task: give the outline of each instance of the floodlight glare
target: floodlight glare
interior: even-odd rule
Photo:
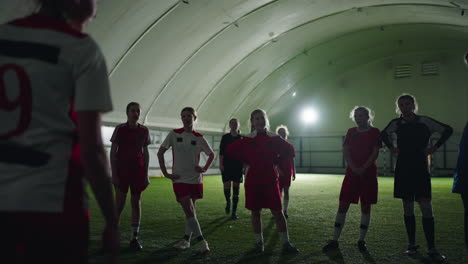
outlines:
[[[301,116],[302,121],[307,124],[314,123],[318,120],[318,113],[315,109],[311,108],[307,108],[302,111]]]

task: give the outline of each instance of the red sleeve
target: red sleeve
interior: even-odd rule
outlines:
[[[145,130],[145,139],[144,146],[146,146],[150,144],[149,130],[147,127]]]
[[[119,131],[119,126],[117,126],[114,130],[114,131],[110,140],[113,143],[119,144],[119,136],[118,129]]]
[[[280,160],[289,159],[293,159],[295,156],[295,150],[292,144],[288,143],[288,142],[281,138],[279,138],[280,146],[279,150]]]
[[[349,145],[350,142],[349,142],[352,132],[352,128],[350,128],[350,130],[349,128],[345,137],[345,139],[343,143],[343,146],[348,145]]]
[[[231,158],[245,162],[244,147],[244,141],[245,141],[242,137],[242,139],[237,140],[228,145],[224,152],[224,153],[229,155]]]
[[[378,128],[374,128],[375,134],[374,132],[375,139],[375,143],[376,145],[374,146],[380,149],[382,146],[381,132],[380,131]]]

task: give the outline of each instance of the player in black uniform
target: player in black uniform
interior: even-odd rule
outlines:
[[[423,228],[429,249],[428,253],[431,258],[436,261],[441,262],[445,261],[446,257],[439,253],[435,247],[434,234],[434,220],[431,199],[431,183],[430,174],[428,166],[428,156],[435,152],[451,135],[453,131],[451,127],[435,120],[429,117],[416,115],[418,107],[415,97],[408,94],[402,94],[396,101],[397,106],[396,110],[400,117],[392,120],[381,133],[382,140],[393,153],[398,155],[395,169],[394,196],[403,200],[404,216],[405,225],[408,236],[409,244],[405,253],[409,255],[415,254],[419,246],[416,245],[415,236],[416,225],[414,213],[414,200],[419,203],[423,215],[422,220]],[[434,146],[429,146],[430,137],[435,131],[441,134],[440,138]],[[397,135],[397,147],[393,143],[393,134]]]
[[[231,158],[225,154],[225,150],[229,144],[241,138],[240,131],[238,130],[239,126],[239,121],[234,118],[229,121],[230,132],[222,136],[220,147],[219,160],[219,164],[222,175],[222,179],[224,186],[224,193],[226,201],[226,205],[225,210],[228,215],[231,211],[231,219],[238,219],[237,212],[237,208],[239,197],[239,186],[243,181],[243,164],[239,161]],[[233,193],[232,200],[232,212],[231,209],[231,184],[232,186]]]
[[[459,149],[456,170],[455,168],[454,174],[454,178],[452,192],[461,194],[461,198],[463,202],[464,208],[464,233],[465,245],[468,250],[468,152],[468,122],[465,126],[461,140],[459,145]],[[466,53],[464,57],[465,64],[468,65],[468,53]]]

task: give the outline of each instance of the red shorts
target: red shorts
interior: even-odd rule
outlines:
[[[291,185],[291,180],[292,176],[279,176],[279,183],[280,189],[283,189],[285,187],[290,187]]]
[[[0,212],[0,226],[3,227],[2,234],[0,241],[0,254],[2,259],[7,263],[69,263],[78,264],[88,263],[89,213],[84,211],[81,213],[68,217],[61,213],[21,212]]]
[[[377,204],[378,189],[377,176],[377,171],[375,167],[370,167],[365,173],[363,179],[359,176],[353,173],[352,173],[351,169],[347,168],[345,177],[343,181],[339,199],[341,202],[357,204],[360,199],[361,204]]]
[[[127,193],[129,188],[132,193],[140,193],[144,191],[147,187],[149,185],[147,172],[145,168],[136,168],[132,170],[126,169],[119,169],[117,179],[118,177],[118,184],[116,184],[117,188],[123,193]]]
[[[278,183],[273,185],[245,185],[245,207],[249,210],[257,211],[265,208],[277,211],[281,211],[282,210],[280,189]]]
[[[194,200],[203,198],[203,184],[197,184],[177,183],[173,183],[173,189],[176,196],[177,201],[178,201],[182,198],[187,196]]]

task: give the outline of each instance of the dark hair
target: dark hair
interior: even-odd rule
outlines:
[[[399,96],[395,102],[396,106],[396,112],[397,114],[401,114],[401,112],[398,105],[398,102],[403,99],[407,99],[411,101],[414,105],[414,109],[413,112],[416,113],[417,113],[418,109],[418,104],[415,97],[413,95],[404,93]]]
[[[240,135],[241,130],[240,132],[239,126],[240,128],[240,123],[238,119],[236,118],[231,118],[229,121],[229,125],[232,121],[236,121],[236,122],[238,126],[237,134],[238,132]]]
[[[72,0],[34,0],[42,7],[46,7],[50,9],[55,10],[56,13],[61,15],[69,19],[76,21],[83,22],[89,19],[95,15],[96,9],[96,4],[95,0],[78,0],[80,1]]]
[[[275,132],[277,133],[275,134],[279,134],[279,132],[282,128],[285,132],[286,137],[290,136],[289,135],[289,130],[287,126],[280,124],[282,125],[280,125],[277,127]]]
[[[184,107],[181,112],[181,113],[185,111],[187,111],[191,113],[195,118],[197,118],[197,114],[194,108],[190,107]]]
[[[140,104],[136,102],[131,102],[127,104],[126,109],[127,114],[128,112],[130,108],[130,107],[135,106],[136,106],[140,107]]]

